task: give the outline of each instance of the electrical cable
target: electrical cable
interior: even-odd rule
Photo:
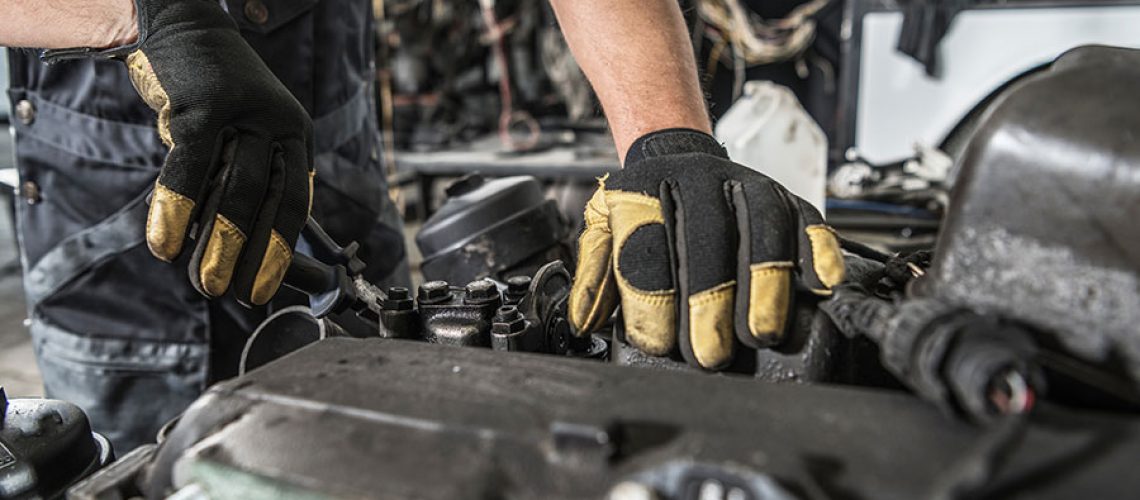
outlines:
[[[881,263],[885,263],[896,256],[876,249],[862,243],[840,236],[838,237],[842,249],[861,257],[873,260]]]
[[[533,149],[539,142],[541,130],[539,124],[530,114],[525,111],[513,109],[513,96],[511,86],[510,69],[504,44],[506,29],[497,19],[494,10],[494,0],[479,0],[484,19],[492,45],[493,54],[499,73],[499,86],[501,110],[499,120],[499,137],[505,147],[511,151],[523,151]],[[512,127],[517,124],[522,124],[527,128],[528,134],[523,142],[516,141],[511,132]]]
[[[699,6],[699,13],[702,21],[718,29],[748,66],[767,64],[788,60],[803,54],[815,38],[816,22],[812,17],[829,4],[831,0],[815,0],[796,7],[786,18],[775,20],[765,20],[749,14],[739,0],[703,0]]]

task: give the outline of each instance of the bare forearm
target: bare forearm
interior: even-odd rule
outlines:
[[[710,132],[711,127],[699,83],[691,44],[677,0],[551,0],[554,9],[572,52],[593,86],[600,100],[610,125],[619,154],[623,157],[632,142],[646,133],[667,128],[681,127]]]
[[[133,0],[0,0],[0,46],[46,48],[93,47],[111,47],[131,43],[138,37]]]

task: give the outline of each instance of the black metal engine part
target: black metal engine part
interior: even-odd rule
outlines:
[[[615,332],[611,365],[571,358],[606,358],[610,339],[574,340],[564,319],[570,273],[557,262],[516,277],[517,261],[499,268],[474,258],[448,269],[491,268],[502,284],[478,279],[461,288],[438,280],[416,290],[392,289],[364,301],[377,324],[376,339],[326,338],[315,319],[262,327],[308,346],[211,390],[187,411],[155,454],[108,469],[106,486],[80,485],[94,495],[130,484],[156,497],[174,493],[224,496],[239,484],[247,496],[415,497],[618,498],[1131,498],[1140,488],[1140,478],[1130,472],[1140,451],[1140,419],[1034,401],[1048,383],[1050,399],[1102,391],[1135,403],[1140,349],[1135,326],[1140,318],[1140,261],[1131,242],[1140,240],[1140,146],[1131,136],[1140,117],[1130,86],[1140,75],[1140,51],[1086,47],[1070,53],[996,102],[964,154],[948,217],[933,258],[866,254],[848,259],[850,280],[823,304],[799,301],[790,343],[743,359],[734,371],[762,379],[870,383],[850,352],[868,346],[883,366],[919,396],[986,426],[954,420],[910,394],[851,387],[766,383],[743,377],[622,366],[678,367],[674,359],[642,357]],[[521,199],[530,211],[543,205],[522,179],[506,183],[449,211],[427,231],[437,254],[446,255],[475,238],[514,243],[501,222],[522,211],[504,206]],[[469,180],[468,194],[488,187]],[[1058,373],[1085,383],[1074,389]]]
[[[1010,420],[990,431],[947,418],[908,394],[864,389],[756,382],[748,378],[632,368],[567,358],[444,346],[396,340],[326,339],[235,380],[214,386],[180,418],[150,462],[107,472],[108,477],[137,477],[143,467],[142,481],[151,498],[196,491],[210,497],[339,498],[597,498],[612,494],[643,494],[629,498],[1106,498],[1129,498],[1140,489],[1140,476],[1131,473],[1140,450],[1140,421],[1046,407],[1027,420]]]
[[[1047,69],[1008,90],[984,117],[962,157],[947,216],[928,271],[916,266],[907,294],[883,299],[868,289],[878,286],[878,278],[845,285],[822,307],[847,335],[864,335],[879,344],[884,365],[917,393],[944,407],[985,423],[1003,415],[1028,412],[1048,384],[1051,398],[1087,406],[1140,409],[1140,256],[1132,242],[1140,240],[1140,145],[1132,135],[1140,126],[1140,103],[1131,91],[1140,73],[1140,51],[1096,46],[1073,49]]]
[[[1018,321],[1048,337],[1050,342],[1077,357],[1140,384],[1140,245],[1140,142],[1133,136],[1140,127],[1140,102],[1135,98],[1134,85],[1140,75],[1140,51],[1105,47],[1081,47],[1062,55],[1049,70],[1029,79],[1000,100],[982,123],[965,151],[942,236],[928,278],[916,282],[915,295],[992,313]]]
[[[508,177],[488,180],[476,173],[454,182],[447,190],[448,200],[426,221],[416,237],[416,243],[424,257],[421,269],[426,280],[464,283],[484,278],[491,278],[502,282],[514,275],[532,275],[542,265],[555,260],[570,262],[571,252],[565,241],[570,228],[553,200],[546,199],[538,180],[528,176]]]
[[[566,318],[566,305],[572,277],[560,260],[543,265],[533,276],[521,275],[508,278],[503,291],[496,282],[485,279],[475,280],[462,287],[454,286],[445,281],[431,281],[420,286],[414,298],[408,288],[390,287],[378,299],[378,308],[364,311],[375,323],[373,332],[363,338],[390,338],[425,341],[429,343],[570,356],[602,360],[608,359],[609,341],[599,336],[580,338],[573,335]],[[240,371],[244,373],[324,338],[354,336],[330,317],[316,317],[309,307],[291,307],[275,313],[264,321],[249,339],[242,354]]]
[[[0,387],[0,499],[11,500],[34,499],[49,499],[61,497],[68,487],[111,462],[114,457],[110,442],[102,436],[92,431],[86,415],[75,405],[63,401],[39,399],[9,399]]]

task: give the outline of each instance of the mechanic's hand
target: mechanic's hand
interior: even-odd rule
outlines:
[[[814,293],[825,295],[844,278],[844,265],[837,238],[816,209],[768,177],[728,160],[725,151],[710,135],[690,130],[673,129],[652,133],[633,143],[623,170],[605,178],[585,209],[586,228],[580,239],[577,272],[569,303],[569,317],[579,335],[601,328],[621,301],[627,340],[648,355],[667,356],[679,343],[681,354],[691,364],[707,369],[723,369],[732,359],[735,339],[756,349],[778,343],[784,334],[792,298],[793,273]]]
[[[137,44],[107,50],[73,49],[45,53],[47,60],[96,55],[126,58],[132,83],[148,105],[158,112],[158,133],[170,150],[153,191],[145,236],[151,252],[160,259],[173,262],[187,245],[187,234],[195,239],[189,274],[194,287],[209,297],[221,296],[232,284],[236,296],[242,303],[264,304],[275,294],[292,259],[292,250],[310,211],[313,156],[312,123],[307,113],[240,35],[236,25],[216,0],[135,0],[140,34]]]

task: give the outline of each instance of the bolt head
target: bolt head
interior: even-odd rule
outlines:
[[[438,302],[446,300],[451,297],[450,286],[446,281],[431,281],[420,286],[418,293],[418,299],[422,302]]]
[[[496,334],[503,335],[521,332],[526,329],[526,320],[520,316],[519,318],[503,322],[495,321],[492,325],[492,334]]]
[[[518,310],[517,306],[511,305],[506,305],[498,309],[494,318],[494,322],[508,322],[515,319],[522,318],[522,314]]]
[[[399,311],[404,310],[411,310],[413,307],[413,302],[409,289],[402,287],[389,287],[386,292],[386,298],[380,301],[380,305],[383,309]]]
[[[493,321],[492,326],[492,333],[501,335],[520,332],[524,330],[526,326],[526,322],[525,318],[518,310],[516,306],[505,306],[499,308]]]
[[[468,300],[481,302],[493,299],[499,298],[498,288],[494,283],[485,279],[483,280],[473,281],[466,286],[466,296]]]
[[[507,279],[508,293],[512,295],[522,295],[527,293],[532,282],[532,278],[528,276],[513,276]]]

